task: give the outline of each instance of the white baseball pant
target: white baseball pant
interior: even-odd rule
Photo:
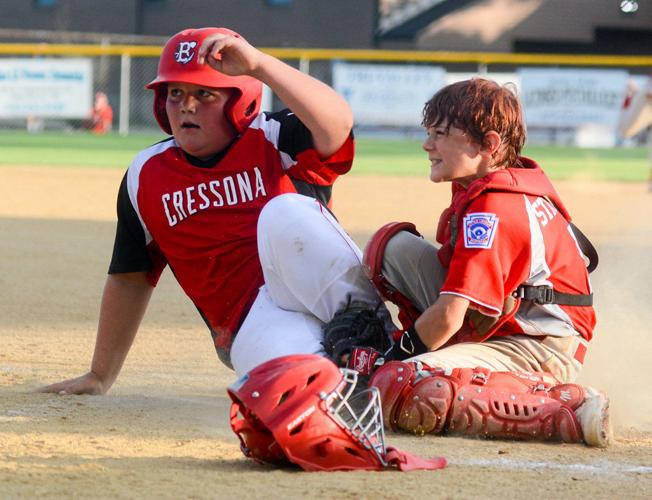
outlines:
[[[322,342],[322,326],[333,318],[337,311],[344,308],[349,300],[362,301],[376,307],[381,301],[373,286],[362,272],[362,253],[330,213],[316,199],[291,193],[278,196],[269,201],[261,212],[258,223],[258,249],[265,282],[234,340],[231,350],[231,361],[237,375],[241,376],[263,362],[281,356],[293,354],[324,354]]]

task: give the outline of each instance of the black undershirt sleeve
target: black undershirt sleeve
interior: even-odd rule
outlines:
[[[112,257],[108,272],[110,274],[133,272],[148,272],[152,270],[153,263],[146,246],[145,234],[137,214],[130,200],[127,185],[127,174],[125,173],[120,186],[117,201],[117,215],[118,219]]]
[[[278,142],[278,149],[289,155],[293,160],[297,160],[297,154],[308,149],[313,149],[314,145],[312,135],[305,125],[301,122],[297,116],[292,113],[287,109],[270,114],[269,118],[278,121],[281,125]]]

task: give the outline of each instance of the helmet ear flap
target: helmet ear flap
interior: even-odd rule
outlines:
[[[154,88],[155,95],[153,105],[153,113],[161,129],[167,134],[172,135],[172,131],[166,109],[167,91],[167,83],[161,83]]]
[[[244,94],[240,88],[231,88],[232,94],[224,108],[225,115],[229,121],[239,134],[245,131],[251,122],[254,114],[257,114],[260,108],[260,95],[255,96]]]

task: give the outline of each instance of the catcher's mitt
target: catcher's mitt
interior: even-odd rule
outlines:
[[[382,353],[389,349],[391,344],[387,333],[384,327],[384,321],[378,315],[378,309],[357,301],[353,301],[344,309],[336,313],[331,321],[323,327],[323,340],[322,344],[329,358],[339,366],[346,366],[347,360],[353,348],[358,347],[370,347]]]

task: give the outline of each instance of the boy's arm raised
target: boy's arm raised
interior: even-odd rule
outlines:
[[[208,64],[215,69],[229,75],[248,75],[258,79],[270,87],[287,106],[306,126],[312,133],[315,148],[321,157],[325,158],[335,153],[347,139],[353,125],[353,118],[351,110],[345,99],[327,85],[316,79],[257,49],[249,44],[242,38],[230,35],[216,34],[206,38],[200,48],[198,61]]]

